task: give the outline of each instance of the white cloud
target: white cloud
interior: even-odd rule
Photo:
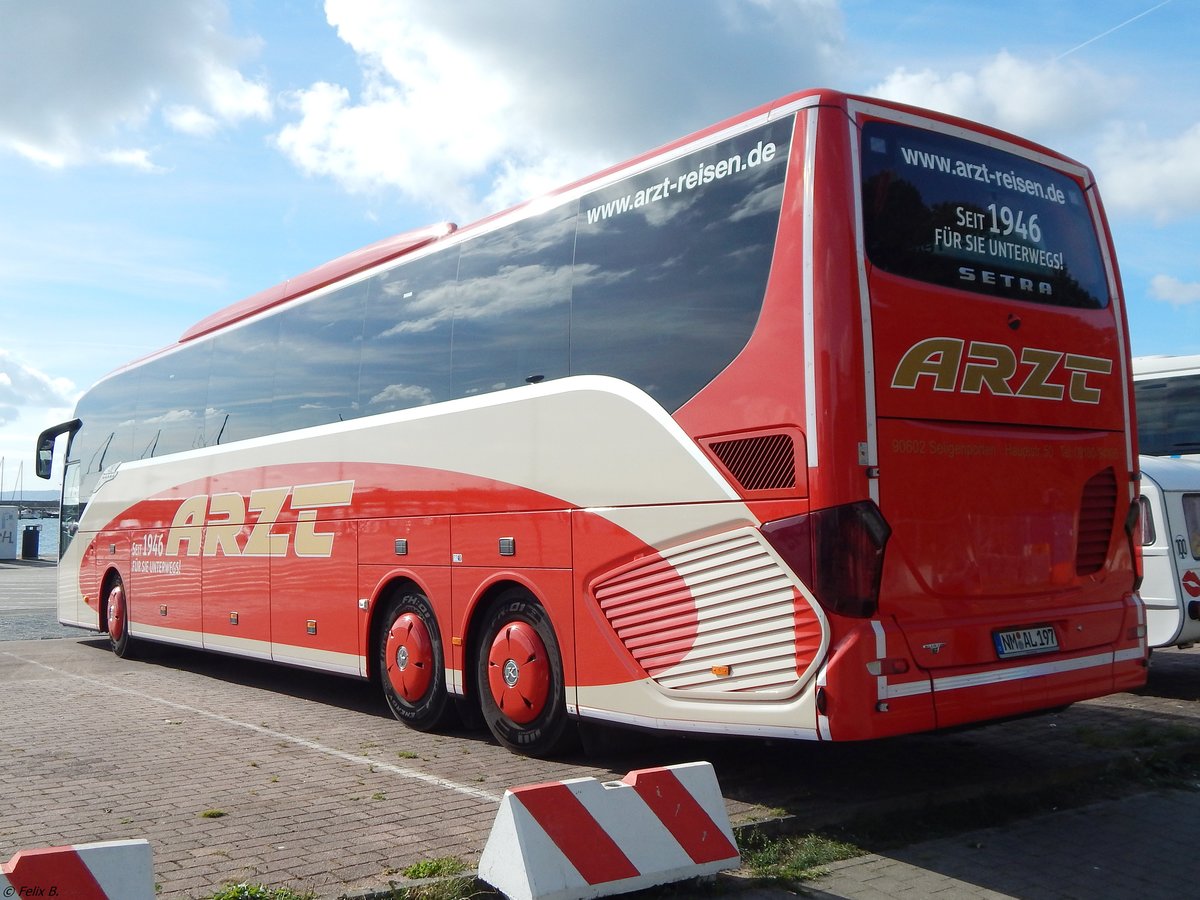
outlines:
[[[1094,127],[1121,104],[1123,96],[1131,90],[1130,81],[1069,61],[1036,62],[1002,51],[972,72],[957,71],[946,74],[927,69],[914,72],[901,67],[867,92],[876,96],[936,110],[992,125],[1055,146],[1064,135]]]
[[[121,0],[58,0],[52,3],[0,0],[0,127],[0,146],[42,165],[55,168],[97,162],[155,170],[148,150],[137,145],[145,128],[161,110],[168,126],[197,135],[202,115],[218,125],[232,125],[249,118],[268,119],[271,105],[265,85],[244,77],[237,67],[259,49],[256,41],[234,37],[229,31],[228,13],[223,0]]]
[[[52,377],[29,365],[8,351],[0,349],[0,425],[10,424],[18,417],[20,409],[26,407],[65,407],[72,405],[74,385],[66,379]]]
[[[168,124],[176,131],[200,137],[206,137],[218,131],[221,123],[213,116],[206,113],[194,106],[184,105],[173,105],[164,108],[163,115]]]
[[[1200,123],[1192,125],[1172,138],[1154,139],[1144,126],[1114,125],[1100,144],[1096,166],[1105,202],[1110,209],[1151,216],[1159,225],[1200,212]]]
[[[1200,303],[1200,283],[1194,282],[1184,282],[1174,277],[1160,274],[1153,277],[1150,288],[1151,295],[1154,299],[1168,303],[1176,307]]]
[[[590,3],[546,4],[537,0],[477,0],[432,4],[393,0],[326,0],[326,18],[358,58],[363,80],[356,92],[344,85],[319,82],[290,96],[295,119],[278,134],[278,146],[306,173],[333,178],[357,193],[395,189],[440,211],[469,216],[501,207],[792,90],[826,81],[835,51],[843,45],[841,16],[834,0],[729,0],[713,5],[667,0],[610,0],[600,13]],[[738,41],[728,40],[730,26],[740,32]]]

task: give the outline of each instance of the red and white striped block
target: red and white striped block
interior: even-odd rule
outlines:
[[[72,900],[155,900],[151,847],[146,840],[127,840],[19,851],[7,864],[0,866],[0,896],[7,898],[54,897]]]
[[[478,876],[514,900],[575,900],[613,895],[738,867],[740,859],[712,764],[697,762],[630,772],[622,781],[603,783],[591,777],[527,786],[506,791],[479,865]]]

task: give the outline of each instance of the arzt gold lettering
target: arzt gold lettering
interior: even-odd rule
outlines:
[[[1110,374],[1112,369],[1112,360],[1071,354],[1067,354],[1065,363],[1065,367],[1071,374],[1069,385],[1069,395],[1072,401],[1083,403],[1094,404],[1100,403],[1101,389],[1090,386],[1086,383],[1087,375],[1091,373],[1106,375]]]
[[[904,388],[915,388],[920,377],[930,375],[933,379],[933,389],[939,391],[953,391],[957,382],[957,377],[962,355],[964,342],[960,339],[946,338],[929,338],[914,345],[905,354],[898,364],[892,380],[893,387]]]
[[[1013,350],[1006,345],[981,342],[971,342],[968,353],[968,360],[964,366],[961,392],[966,393],[980,393],[984,384],[988,387],[989,392],[995,395],[1012,395],[1012,390],[1007,382],[1016,373],[1017,361]]]
[[[276,534],[271,531],[285,502],[290,491],[289,487],[252,490],[250,495],[248,507],[250,511],[259,512],[259,516],[247,540],[243,555],[281,557],[287,554],[289,536],[286,532]]]
[[[298,519],[295,530],[295,553],[301,557],[329,557],[332,553],[334,534],[314,530],[318,509],[350,505],[354,484],[351,480],[343,482],[298,486],[292,492],[291,508],[298,511]]]
[[[181,546],[185,541],[187,545],[186,555],[195,556],[200,554],[202,546],[203,525],[208,507],[209,499],[207,495],[197,495],[183,501],[175,515],[168,533],[164,554],[172,557],[180,555]]]
[[[1064,354],[1054,351],[1026,348],[1022,351],[1021,362],[1033,367],[1017,392],[1020,396],[1056,400],[1061,400],[1063,396],[1063,386],[1049,383],[1049,379]]]
[[[900,359],[893,374],[892,387],[915,390],[923,376],[932,379],[931,389],[941,392],[957,391],[966,394],[981,394],[985,391],[994,396],[1008,396],[1060,401],[1066,396],[1072,402],[1093,405],[1100,403],[1103,388],[1088,376],[1110,376],[1113,366],[1111,359],[1030,347],[1022,348],[1019,357],[1014,349],[1004,344],[937,337],[916,342]]]
[[[349,480],[296,486],[262,488],[251,491],[248,499],[235,492],[193,496],[184,500],[175,513],[161,555],[172,556],[181,555],[215,557],[282,557],[287,555],[293,534],[295,556],[309,558],[331,556],[337,531],[318,531],[318,515],[322,509],[351,506],[355,482]],[[290,498],[290,510],[297,514],[293,529],[279,519]],[[252,520],[253,524],[243,546],[239,546],[239,538]],[[247,513],[257,514],[253,519]]]
[[[223,556],[240,556],[241,552],[237,538],[245,523],[246,505],[241,495],[237,493],[220,493],[212,496],[209,506],[209,517],[204,539],[204,557],[217,556],[219,551]],[[214,515],[225,517],[215,519]]]

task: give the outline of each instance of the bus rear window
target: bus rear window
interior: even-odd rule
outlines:
[[[995,296],[1077,308],[1103,308],[1109,303],[1108,288],[1095,230],[1082,190],[1074,180],[1063,173],[1021,156],[941,133],[874,120],[863,127],[861,151],[864,230],[867,256],[875,267],[891,273],[935,284]]]

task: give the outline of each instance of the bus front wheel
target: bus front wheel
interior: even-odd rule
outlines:
[[[106,598],[107,623],[110,645],[113,653],[120,658],[129,658],[133,656],[133,643],[129,630],[128,606],[121,579],[117,576],[110,584]]]
[[[384,696],[393,715],[407,726],[420,731],[432,731],[444,721],[449,705],[449,698],[446,688],[443,650],[436,618],[428,599],[417,590],[407,590],[391,601],[384,615],[384,626],[378,644],[378,662]]]
[[[565,748],[574,731],[567,716],[562,662],[552,625],[543,608],[524,589],[512,589],[503,594],[489,612],[482,633],[476,667],[476,683],[483,718],[497,741],[510,750],[543,759]]]

